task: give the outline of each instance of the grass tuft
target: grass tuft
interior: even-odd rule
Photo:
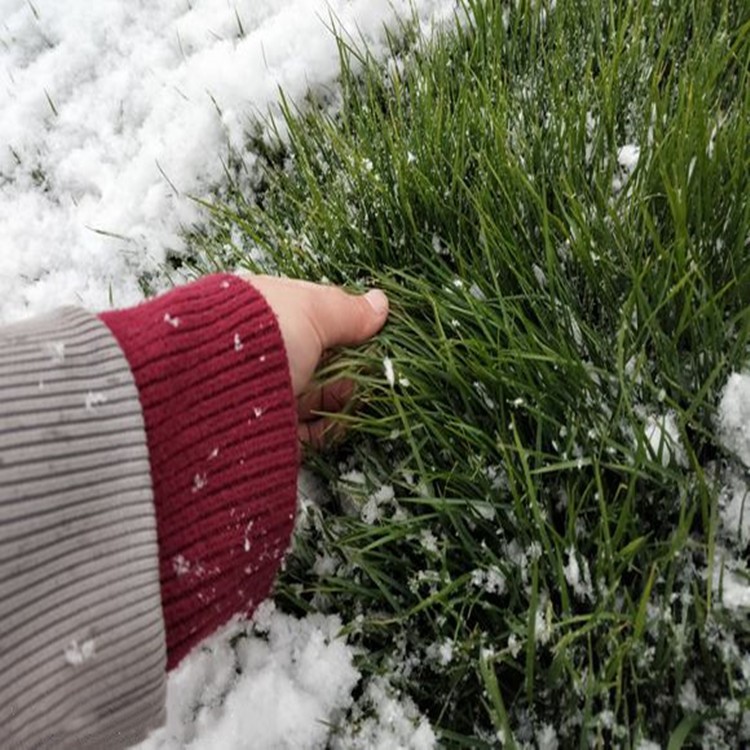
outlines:
[[[639,745],[733,747],[750,732],[750,630],[746,614],[725,606],[713,586],[721,473],[730,461],[715,435],[714,412],[727,375],[746,366],[750,341],[750,23],[745,2],[530,0],[508,3],[467,1],[453,28],[425,42],[408,26],[393,35],[393,59],[383,66],[341,40],[341,106],[334,111],[311,102],[300,112],[287,103],[276,136],[255,148],[261,166],[253,191],[235,191],[213,210],[214,227],[196,246],[200,272],[234,266],[387,291],[393,303],[392,320],[377,341],[362,350],[341,352],[322,377],[351,377],[358,383],[360,410],[346,417],[350,437],[336,452],[310,459],[332,498],[328,505],[308,508],[309,522],[282,577],[279,597],[290,610],[341,613],[352,641],[367,647],[360,666],[369,675],[387,673],[426,713],[448,747],[537,746],[554,735],[563,747]],[[384,376],[385,357],[394,364],[394,386]]]

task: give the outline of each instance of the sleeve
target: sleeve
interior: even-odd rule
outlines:
[[[165,675],[201,640],[238,613],[249,614],[268,595],[294,526],[298,456],[295,403],[283,341],[274,313],[255,289],[236,276],[215,274],[138,306],[94,317],[70,308],[44,319],[0,330],[0,747],[123,748],[139,741],[164,721]]]
[[[145,432],[135,384],[128,363],[106,327],[93,316],[77,309],[64,309],[44,318],[0,329],[0,748],[95,748],[127,746],[164,722],[166,636],[160,604],[157,535]]]
[[[166,636],[168,669],[172,669],[199,642],[238,613],[249,614],[268,595],[292,533],[295,515],[298,454],[296,406],[285,348],[276,317],[259,292],[237,275],[211,275],[136,307],[100,316],[115,336],[131,367],[140,396],[150,457],[159,544],[159,571]]]

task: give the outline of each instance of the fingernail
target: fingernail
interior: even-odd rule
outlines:
[[[389,304],[385,293],[377,289],[375,289],[368,292],[365,296],[365,298],[371,306],[377,315],[381,316],[388,311]]]

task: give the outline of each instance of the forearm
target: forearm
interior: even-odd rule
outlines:
[[[130,310],[94,316],[75,310],[0,331],[0,695],[0,747],[126,747],[163,721],[165,665],[174,666],[195,644],[238,612],[250,612],[267,595],[291,533],[295,504],[297,456],[295,404],[284,347],[274,314],[255,290],[235,276],[213,276]]]
[[[168,663],[170,669],[199,641],[239,611],[250,611],[267,596],[291,534],[296,503],[297,451],[295,399],[292,392],[286,354],[274,314],[258,292],[237,276],[211,276],[133,309],[102,315],[128,358],[137,383],[146,425],[156,503],[162,595],[166,628]]]

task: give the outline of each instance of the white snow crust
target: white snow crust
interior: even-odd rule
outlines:
[[[138,275],[158,268],[169,251],[183,248],[181,231],[204,218],[192,196],[204,197],[224,179],[224,164],[231,150],[240,150],[253,119],[276,110],[279,87],[295,102],[309,91],[332,88],[340,66],[332,24],[355,41],[365,40],[377,56],[386,54],[384,26],[412,13],[410,0],[163,0],[155,4],[136,0],[33,0],[0,0],[0,259],[0,323],[66,304],[81,304],[96,311],[141,300]],[[455,0],[417,0],[412,4],[426,30],[454,12]]]

